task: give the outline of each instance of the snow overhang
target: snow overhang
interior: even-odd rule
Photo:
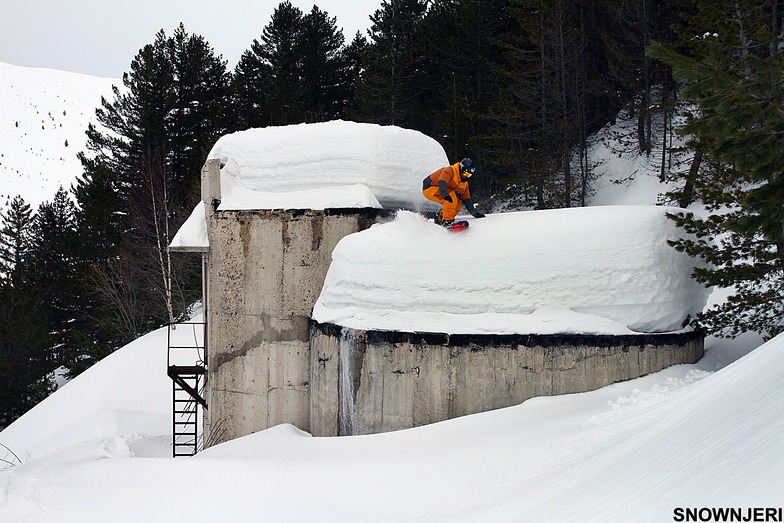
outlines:
[[[209,251],[209,242],[207,230],[206,214],[205,213],[207,204],[200,202],[194,209],[189,217],[176,234],[168,247],[171,252],[193,252],[204,253]]]

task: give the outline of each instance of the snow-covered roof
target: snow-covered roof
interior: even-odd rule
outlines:
[[[250,129],[226,135],[217,140],[207,159],[220,159],[220,210],[364,208],[399,208],[423,210],[436,208],[421,196],[422,179],[437,169],[448,165],[449,161],[441,145],[433,139],[419,132],[399,127],[341,121]],[[176,250],[202,251],[209,245],[204,224],[204,209],[200,203],[169,245]]]
[[[433,139],[419,132],[398,127],[341,121],[250,129],[221,137],[208,155],[208,159],[219,159],[221,164],[221,210],[298,208],[317,209],[344,207],[388,207],[418,208],[422,202],[421,183],[425,176],[449,163],[442,146]]]
[[[332,264],[312,315],[316,321],[365,330],[496,334],[537,333],[629,334],[637,332],[669,332],[681,329],[686,318],[703,310],[710,292],[690,277],[696,260],[670,247],[666,242],[683,234],[666,216],[667,208],[650,206],[610,206],[496,214],[471,222],[470,228],[460,234],[446,231],[414,213],[401,211],[396,220],[346,237],[334,248]]]
[[[191,214],[184,224],[177,232],[169,245],[169,249],[173,251],[198,252],[207,252],[209,249],[209,243],[206,218],[206,204],[202,202],[196,205]]]

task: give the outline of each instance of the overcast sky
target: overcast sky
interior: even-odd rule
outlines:
[[[152,43],[158,30],[162,29],[170,36],[181,21],[187,32],[203,36],[218,55],[222,55],[231,69],[270,21],[273,11],[284,0],[2,0],[0,11],[0,62],[23,66],[48,68],[119,79],[128,68],[132,59],[144,45]],[[307,13],[316,5],[336,20],[337,27],[341,29],[349,42],[358,30],[365,34],[370,25],[369,16],[380,8],[381,0],[291,0],[292,4]]]

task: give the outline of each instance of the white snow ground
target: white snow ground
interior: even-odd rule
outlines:
[[[161,329],[139,339],[93,366],[0,433],[0,442],[16,454],[0,453],[12,466],[0,472],[0,522],[279,521],[671,521],[680,509],[780,509],[784,503],[784,336],[764,344],[752,333],[733,341],[708,339],[706,356],[697,364],[676,366],[654,374],[584,394],[535,398],[517,406],[394,433],[336,438],[313,438],[290,425],[283,425],[208,449],[193,458],[170,458],[170,382],[166,374],[166,331]],[[482,253],[467,253],[465,264],[477,266]],[[483,227],[492,235],[493,219],[484,220]],[[609,203],[626,203],[621,193]]]
[[[314,438],[290,425],[283,425],[208,449],[193,458],[170,458],[169,381],[165,374],[165,331],[155,331],[110,356],[48,398],[0,434],[0,441],[14,450],[24,463],[0,473],[0,520],[10,522],[165,521],[177,518],[195,521],[668,521],[678,507],[781,507],[784,502],[784,447],[781,436],[784,425],[784,337],[779,337],[730,364],[723,366],[760,343],[753,335],[732,343],[710,340],[706,357],[696,365],[683,365],[588,393],[532,399],[518,406],[394,433],[336,438]]]

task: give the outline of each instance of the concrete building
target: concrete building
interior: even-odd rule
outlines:
[[[374,433],[423,425],[463,415],[514,405],[534,396],[588,391],[616,381],[637,377],[679,363],[696,362],[702,355],[702,338],[692,332],[619,336],[597,335],[507,335],[386,332],[319,323],[312,319],[312,310],[322,290],[336,245],[345,237],[394,218],[395,206],[310,209],[226,209],[222,207],[221,159],[210,158],[202,172],[202,202],[190,219],[190,238],[175,238],[170,250],[201,253],[203,261],[203,287],[207,354],[204,421],[204,440],[206,447],[287,422],[316,436]]]

